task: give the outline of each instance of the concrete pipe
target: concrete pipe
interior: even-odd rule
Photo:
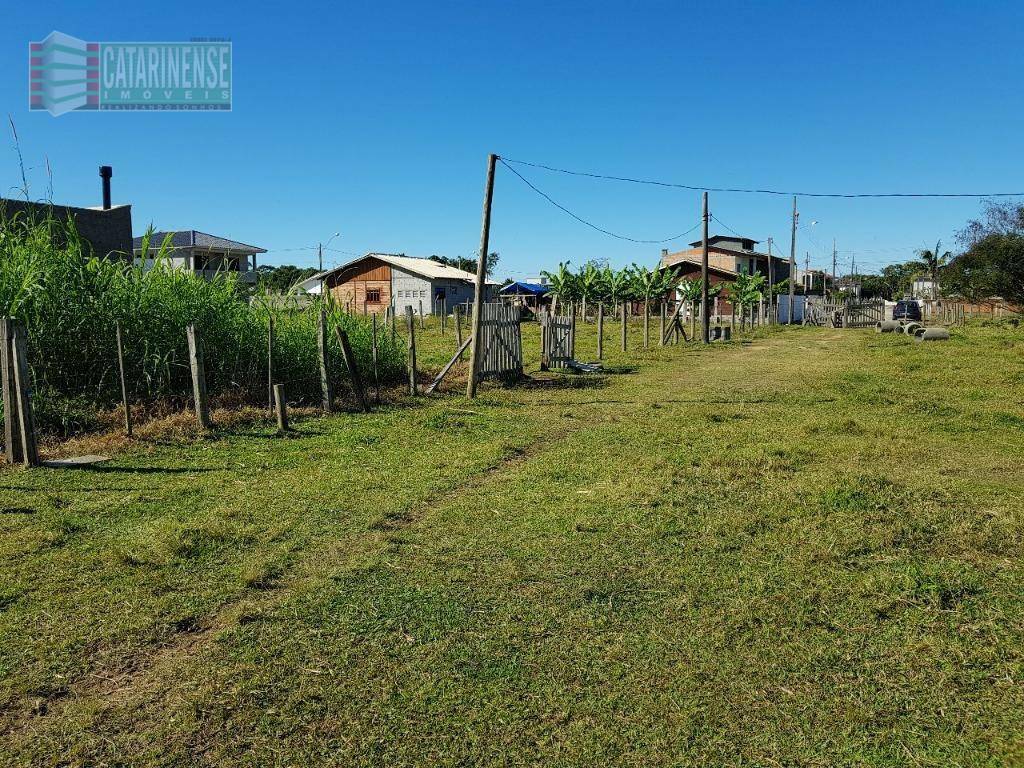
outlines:
[[[902,329],[899,321],[887,320],[876,322],[876,333],[887,333],[898,332]]]
[[[915,322],[911,322],[905,324],[901,326],[901,332],[907,335],[913,336],[918,329],[924,327],[920,324]]]
[[[939,327],[932,327],[930,328],[921,328],[915,336],[916,341],[927,341],[950,340],[950,335],[947,329]]]

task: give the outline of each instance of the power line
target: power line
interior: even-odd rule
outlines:
[[[640,244],[656,244],[669,242],[683,237],[691,233],[700,226],[699,222],[687,231],[668,238],[658,239],[639,239],[619,234],[600,227],[583,218],[559,203],[546,193],[538,188],[513,168],[505,162],[504,158],[498,157],[499,161],[531,189],[550,203],[579,222],[599,232],[614,238]]]
[[[763,188],[735,188],[700,186],[579,171],[575,171],[532,162],[501,158],[502,164],[512,163],[564,174],[591,178],[697,191],[758,194],[823,198],[975,198],[1024,197],[1024,192],[962,193],[831,193],[786,191]]]

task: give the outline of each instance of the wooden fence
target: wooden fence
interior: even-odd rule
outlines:
[[[541,312],[540,317],[542,340],[542,368],[562,368],[569,367],[574,359],[575,325],[575,317],[568,315],[555,315],[548,312]]]
[[[481,305],[481,318],[480,325],[482,358],[479,377],[517,378],[523,375],[523,363],[520,318],[520,313],[518,307],[501,303],[486,303]]]

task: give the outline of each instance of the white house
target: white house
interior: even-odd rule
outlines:
[[[135,262],[150,270],[164,242],[170,236],[167,257],[172,266],[193,271],[202,276],[209,278],[218,273],[225,271],[237,273],[243,282],[252,283],[256,281],[256,254],[266,253],[265,249],[194,230],[153,232],[151,236],[148,251],[143,261],[143,237],[134,237],[133,244]]]

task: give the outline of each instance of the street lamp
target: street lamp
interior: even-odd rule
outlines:
[[[318,272],[320,273],[320,291],[321,297],[323,297],[324,291],[323,266],[323,251],[324,247],[329,246],[331,241],[335,238],[340,236],[340,232],[336,232],[331,235],[326,244],[322,243],[318,243],[319,268]]]

